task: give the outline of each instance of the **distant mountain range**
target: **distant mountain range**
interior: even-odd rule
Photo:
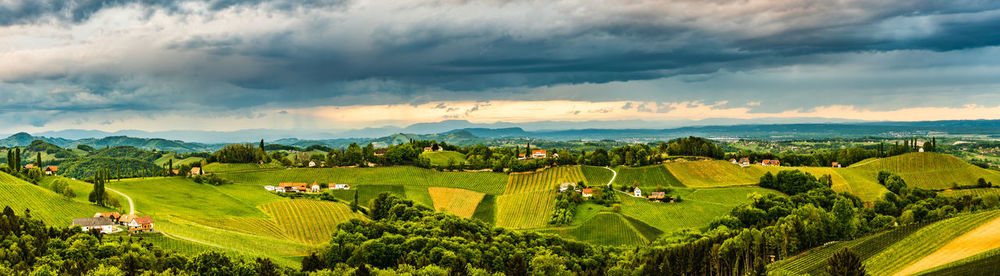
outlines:
[[[402,128],[373,128],[334,133],[321,131],[270,130],[258,129],[226,132],[208,131],[178,131],[152,132],[127,130],[111,133],[92,130],[66,130],[36,134],[18,133],[0,140],[0,146],[25,146],[37,139],[63,147],[73,147],[82,144],[98,147],[127,145],[141,148],[180,152],[213,151],[228,143],[239,142],[256,142],[263,139],[269,143],[305,147],[312,145],[324,145],[336,148],[344,147],[352,143],[366,144],[371,143],[381,146],[403,143],[411,139],[418,140],[432,139],[458,145],[485,143],[495,139],[526,138],[556,141],[577,140],[605,140],[644,141],[667,140],[678,137],[695,136],[714,138],[736,138],[769,140],[827,138],[833,137],[848,138],[872,136],[881,137],[945,135],[974,135],[984,137],[1000,138],[1000,120],[960,120],[956,121],[815,123],[807,124],[758,124],[703,126],[690,126],[660,129],[646,128],[596,128],[549,130],[526,130],[520,125],[508,123],[478,124],[462,121],[445,121],[437,123],[417,124]],[[542,123],[532,123],[532,127],[540,127]]]

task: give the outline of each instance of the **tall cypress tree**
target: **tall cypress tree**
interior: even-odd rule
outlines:
[[[43,167],[42,166],[41,152],[38,152],[36,156],[36,166],[39,168]]]

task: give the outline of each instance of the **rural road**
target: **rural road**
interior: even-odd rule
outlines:
[[[609,188],[612,184],[617,175],[617,172],[614,170],[608,167],[604,167],[604,168],[609,170],[613,172],[613,175],[612,179],[608,182],[607,186],[609,186]]]
[[[114,189],[105,187],[105,189],[109,190],[118,194],[126,198],[129,204],[130,208],[129,216],[130,215],[135,215],[135,207],[134,202],[131,197]]]

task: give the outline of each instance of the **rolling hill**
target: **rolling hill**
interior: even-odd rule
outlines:
[[[900,175],[910,187],[920,187],[926,189],[946,189],[951,188],[955,185],[974,185],[979,177],[995,183],[1000,183],[1000,172],[979,168],[951,155],[936,153],[909,153],[902,155],[860,162],[859,165],[848,168],[850,170],[861,170],[869,172],[888,171]]]

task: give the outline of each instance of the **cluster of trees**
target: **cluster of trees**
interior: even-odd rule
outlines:
[[[4,208],[0,218],[0,236],[4,238],[0,250],[0,275],[64,275],[247,275],[261,275],[270,276],[294,274],[295,271],[277,265],[269,259],[259,258],[251,260],[230,257],[219,252],[204,252],[192,257],[188,257],[162,249],[140,238],[135,239],[122,237],[114,239],[105,236],[99,232],[82,233],[78,228],[58,228],[46,226],[43,222],[31,217],[29,211],[25,210],[23,215],[17,216],[9,206]]]
[[[666,146],[666,152],[670,155],[699,156],[708,157],[716,159],[722,159],[725,155],[723,150],[713,142],[704,138],[691,136],[686,138],[680,138],[670,141],[669,145]]]
[[[549,222],[550,225],[566,225],[572,223],[578,205],[582,203],[584,199],[581,193],[574,190],[566,190],[568,191],[558,193],[556,196],[556,201],[554,210]],[[577,185],[582,185],[582,180],[579,184]]]
[[[250,143],[242,144],[229,144],[224,147],[207,158],[207,162],[234,163],[257,163],[262,162],[269,163],[270,159],[263,147],[263,139],[261,142],[261,147],[257,147]]]
[[[770,172],[766,172],[760,179],[758,185],[765,188],[775,189],[789,195],[793,195],[809,191],[818,188],[832,188],[832,177],[829,175],[824,175],[818,178],[807,172],[803,172],[799,170],[784,170],[779,172],[776,177]]]
[[[881,158],[899,155],[912,152],[917,152],[921,149],[917,145],[916,138],[906,139],[901,145],[898,141],[893,145],[887,145],[883,142],[876,145],[861,147],[853,147],[841,149],[824,151],[808,154],[762,152],[744,151],[739,151],[734,153],[726,154],[725,158],[731,158],[736,159],[747,158],[752,162],[759,162],[765,159],[780,159],[783,165],[794,166],[803,166],[824,167],[831,166],[835,161],[842,166],[847,166],[869,158],[873,158],[877,157]],[[933,152],[937,151],[935,137],[924,143],[923,148],[925,152]]]
[[[109,180],[111,176],[110,170],[105,169],[101,170],[97,170],[95,173],[92,181],[93,185],[93,190],[89,193],[88,198],[89,201],[99,206],[108,207],[120,208],[121,205],[117,197],[109,196],[105,187],[105,185]]]
[[[48,188],[59,194],[63,195],[66,199],[71,199],[76,197],[76,193],[65,181],[61,179],[56,179]]]
[[[214,174],[210,174],[206,175],[202,174],[203,175],[197,175],[193,177],[193,181],[199,184],[208,184],[212,185],[217,186],[228,184],[231,182]]]

